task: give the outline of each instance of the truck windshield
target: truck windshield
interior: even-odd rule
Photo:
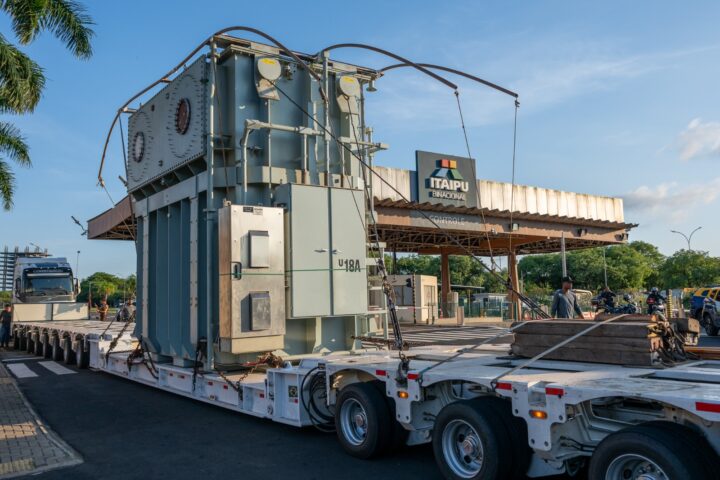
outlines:
[[[25,293],[29,295],[56,295],[69,294],[73,291],[71,275],[52,276],[28,275],[26,279],[25,288]]]

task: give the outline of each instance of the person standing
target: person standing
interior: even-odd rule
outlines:
[[[572,285],[573,279],[569,276],[562,277],[562,288],[556,291],[554,295],[551,310],[551,316],[554,318],[565,318],[569,319],[574,318],[583,318],[582,311],[578,303],[576,295],[572,291]]]
[[[0,347],[9,348],[9,343],[11,330],[12,316],[11,309],[10,305],[5,304],[4,308],[0,314]]]
[[[99,320],[101,321],[105,321],[109,308],[108,304],[107,304],[106,300],[102,300],[99,305],[97,309],[97,311],[99,315]]]

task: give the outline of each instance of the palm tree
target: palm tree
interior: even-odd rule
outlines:
[[[0,0],[0,9],[9,15],[14,33],[20,45],[29,45],[43,31],[50,32],[63,42],[76,57],[87,60],[92,54],[91,39],[94,34],[90,27],[93,23],[81,5],[71,0]],[[0,113],[21,114],[33,112],[40,99],[45,83],[45,78],[41,67],[0,34]],[[18,129],[8,122],[0,122],[0,200],[6,210],[12,209],[15,184],[14,175],[6,159],[10,159],[22,167],[31,167],[28,145]]]

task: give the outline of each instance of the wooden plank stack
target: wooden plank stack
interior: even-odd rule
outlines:
[[[661,364],[658,350],[663,346],[663,339],[657,332],[657,317],[648,315],[628,315],[617,320],[598,327],[542,358],[548,359],[581,362],[593,362],[624,365],[643,366],[655,366]],[[512,353],[519,356],[531,358],[592,326],[594,322],[587,320],[556,319],[529,322],[515,331]],[[597,316],[596,321],[607,320],[610,316]]]

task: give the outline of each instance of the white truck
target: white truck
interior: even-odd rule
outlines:
[[[720,361],[696,360],[668,368],[643,368],[591,363],[543,360],[506,375],[525,360],[508,356],[508,345],[482,345],[457,356],[459,347],[423,347],[406,352],[409,370],[401,370],[397,351],[362,350],[286,359],[269,366],[263,361],[243,373],[204,372],[198,368],[155,363],[131,332],[134,325],[117,322],[19,322],[14,331],[17,346],[111,374],[228,409],[300,427],[315,425],[324,430],[335,429],[342,447],[353,456],[367,458],[390,453],[396,446],[432,443],[439,469],[446,479],[504,479],[573,474],[586,470],[591,480],[695,480],[716,479],[720,470]]]
[[[35,320],[65,320],[88,319],[88,312],[87,305],[76,303],[76,297],[79,292],[78,280],[74,278],[71,266],[65,258],[34,257],[16,259],[13,278],[14,282],[12,300],[14,321]]]

